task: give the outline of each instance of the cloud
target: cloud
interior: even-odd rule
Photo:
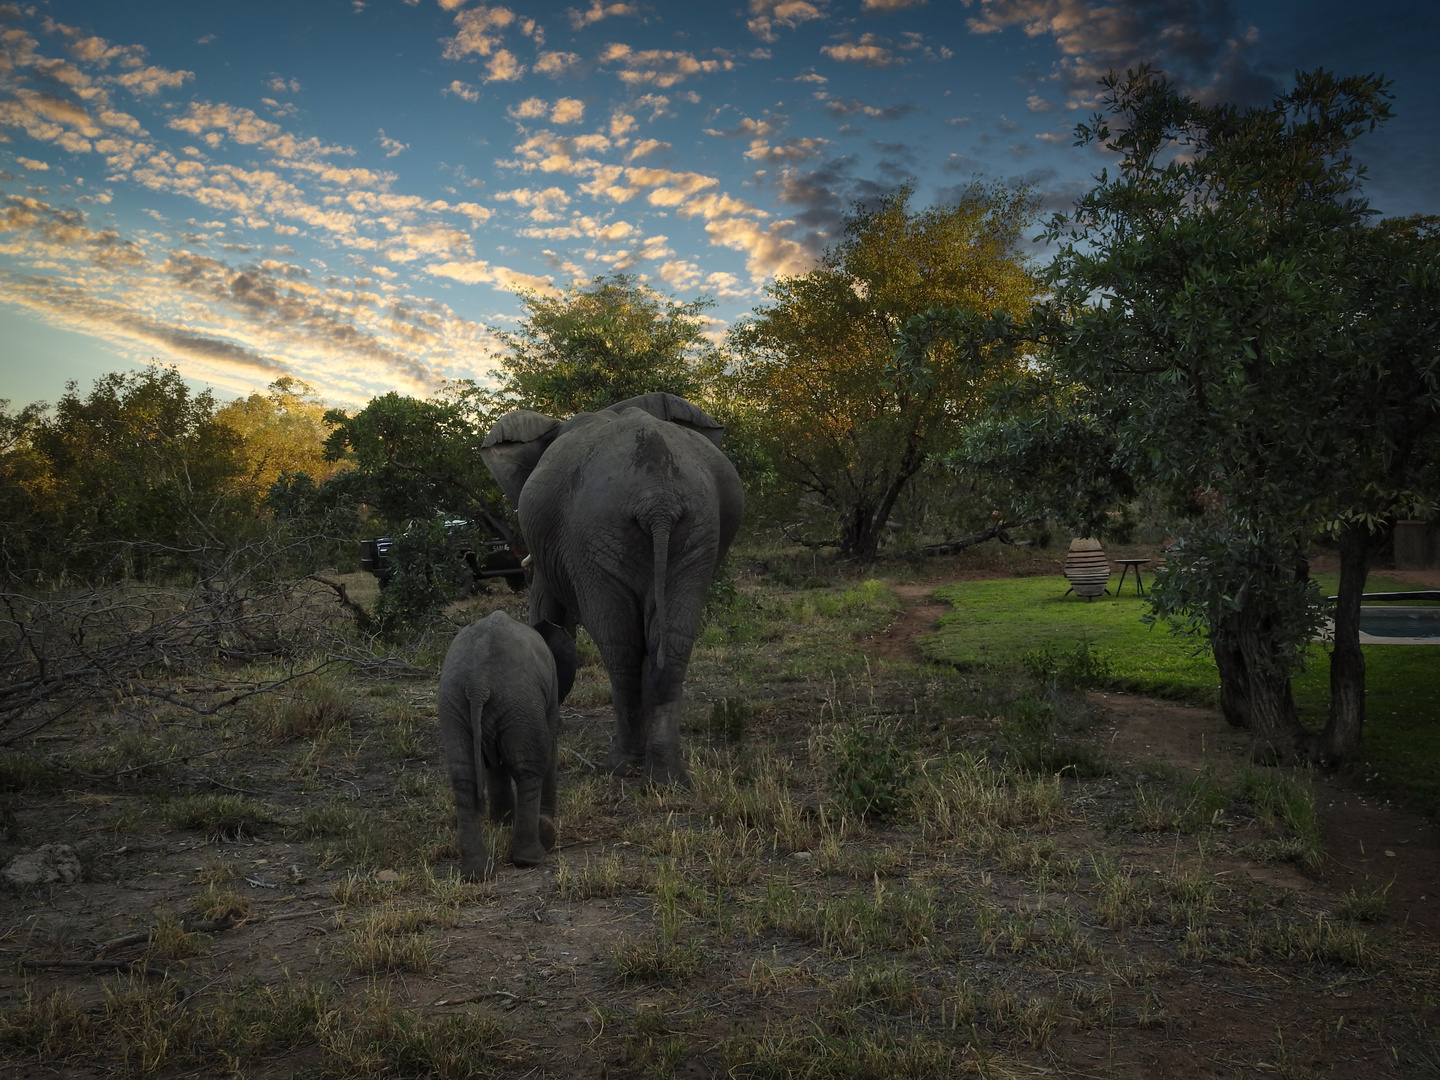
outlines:
[[[754,139],[762,139],[777,132],[784,124],[787,118],[777,115],[773,120],[769,117],[759,120],[748,117],[741,118],[735,126],[727,129],[704,128],[705,133],[717,137],[733,138],[744,137]]]
[[[243,145],[259,145],[280,158],[311,159],[331,154],[348,154],[353,152],[343,147],[325,145],[313,137],[303,139],[285,132],[280,125],[259,117],[251,109],[201,101],[191,103],[184,114],[171,120],[168,125],[171,129],[202,137],[213,148],[218,147],[226,136]]]
[[[886,68],[907,62],[905,58],[897,55],[888,44],[881,44],[882,39],[873,34],[865,33],[858,42],[843,42],[821,48],[821,53],[838,62],[860,64],[870,68]]]
[[[578,54],[568,52],[548,51],[542,51],[538,55],[533,67],[534,71],[548,76],[552,78],[558,78],[578,71],[582,60]]]
[[[481,6],[463,11],[455,17],[454,22],[458,29],[456,36],[445,40],[444,58],[453,60],[462,59],[472,53],[482,57],[490,56],[500,45],[503,39],[501,32],[516,22],[514,11],[502,6]],[[459,4],[448,4],[442,0],[441,7],[448,11]]]
[[[852,116],[863,116],[875,119],[894,120],[920,110],[914,103],[899,103],[884,107],[875,107],[854,99],[831,98],[825,102],[825,111],[834,118],[848,118]]]
[[[437,384],[436,362],[459,363],[484,351],[488,337],[484,328],[456,317],[442,305],[428,304],[425,309],[387,304],[382,296],[339,278],[331,285],[314,284],[306,268],[267,257],[236,267],[201,252],[178,248],[150,261],[143,241],[124,240],[111,230],[92,230],[78,211],[25,199],[10,199],[0,210],[9,258],[23,269],[0,268],[0,287],[9,302],[45,321],[104,340],[128,353],[177,361],[188,377],[246,385],[281,374],[299,374],[320,385],[352,387],[348,396],[362,401],[384,388],[403,386],[425,394]],[[72,274],[66,264],[85,259],[85,271]],[[250,245],[223,245],[244,252]]]
[[[50,167],[48,163],[24,156],[17,156],[16,161],[22,166],[29,171],[47,171]]]
[[[672,150],[672,143],[654,139],[648,139],[639,142],[634,145],[626,156],[626,160],[631,161],[657,153]]]
[[[536,97],[531,97],[507,108],[507,114],[513,119],[526,120],[544,117],[549,106],[543,99]]]
[[[378,140],[386,152],[386,158],[393,158],[410,148],[410,144],[401,142],[387,136],[382,127],[378,132]]]
[[[664,95],[648,93],[634,100],[633,107],[639,110],[648,108],[651,112],[650,121],[654,121],[663,115],[673,115],[668,112],[670,103],[670,99]]]
[[[622,43],[609,43],[602,51],[598,59],[601,65],[614,65],[620,69],[615,73],[628,86],[635,88],[649,84],[665,90],[693,76],[732,70],[735,62],[727,58],[700,60],[689,52],[666,50],[651,50],[637,51]]]
[[[583,120],[585,107],[582,101],[572,98],[560,98],[555,103],[550,116],[551,122],[560,125],[577,123]]]
[[[608,132],[610,137],[617,140],[625,138],[630,132],[635,130],[638,126],[634,116],[620,110],[612,114],[608,127]]]
[[[529,216],[532,221],[542,223],[557,220],[560,215],[556,212],[569,204],[571,198],[564,189],[553,186],[542,190],[526,188],[495,192],[494,196],[497,200],[510,201],[529,209]]]
[[[278,75],[272,75],[265,84],[267,88],[276,94],[293,93],[299,93],[302,88],[298,79],[294,78],[287,79]]]
[[[794,29],[806,22],[825,19],[829,0],[817,0],[813,3],[802,0],[750,0],[747,27],[752,34],[767,42],[777,41],[776,27]]]
[[[639,6],[633,3],[615,2],[605,4],[598,0],[591,0],[590,7],[583,12],[575,8],[566,8],[566,14],[570,20],[572,28],[577,31],[606,18],[623,16],[639,17]]]
[[[653,205],[666,207],[677,206],[699,193],[719,185],[718,178],[694,172],[682,172],[659,168],[628,167],[623,169],[599,170],[596,183],[582,188],[587,194],[597,195],[602,194],[616,202],[626,202],[642,192],[647,192],[647,201]]]
[[[705,231],[712,243],[744,253],[752,281],[761,281],[774,276],[804,274],[814,267],[815,259],[802,245],[790,237],[795,222],[779,221],[763,225],[751,217],[717,217],[706,222]]]
[[[526,274],[480,260],[464,261],[451,261],[425,267],[426,272],[434,276],[447,278],[466,284],[493,284],[499,288],[511,291],[521,289],[547,294],[556,292],[551,278]]]
[[[488,60],[486,66],[486,73],[482,81],[486,83],[516,81],[523,75],[526,69],[511,52],[505,49],[499,49]]]
[[[862,0],[862,11],[867,14],[887,14],[916,7],[923,6],[929,0]]]
[[[1097,81],[1110,69],[1122,71],[1148,61],[1172,74],[1184,89],[1203,101],[1233,101],[1240,104],[1261,104],[1281,88],[1278,79],[1258,67],[1251,53],[1259,37],[1254,28],[1240,24],[1228,0],[1103,0],[979,0],[981,11],[966,22],[972,34],[996,34],[1019,25],[1029,37],[1050,37],[1061,54],[1049,77],[1077,106],[1090,107],[1096,103]]]
[[[517,158],[506,161],[497,161],[498,165],[530,171],[576,175],[591,174],[601,167],[601,163],[588,155],[593,152],[602,152],[610,148],[610,140],[600,134],[575,137],[558,136],[545,129],[532,135],[514,148]]]
[[[788,137],[778,145],[769,145],[763,140],[754,140],[744,155],[747,159],[769,163],[797,164],[820,155],[829,144],[829,140],[822,138],[802,138]]]
[[[457,212],[463,214],[470,219],[473,228],[491,218],[493,212],[487,208],[471,202],[461,202],[452,208]]]
[[[155,66],[150,66],[139,70],[129,72],[115,77],[113,81],[138,96],[151,97],[158,95],[162,90],[177,89],[187,81],[194,78],[194,73],[186,70],[171,71]]]
[[[478,89],[467,84],[461,80],[455,78],[449,86],[443,89],[442,93],[456,96],[467,102],[475,102],[479,100],[480,94]]]

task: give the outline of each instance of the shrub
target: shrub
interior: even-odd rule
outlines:
[[[900,742],[897,724],[879,717],[867,717],[840,727],[835,736],[830,774],[837,801],[843,811],[854,816],[875,820],[891,820],[900,816],[911,804],[914,769],[913,753]]]

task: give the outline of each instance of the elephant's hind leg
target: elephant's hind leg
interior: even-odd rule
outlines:
[[[643,635],[636,641],[602,640],[592,632],[611,682],[616,727],[612,749],[604,765],[612,772],[624,772],[644,765],[647,735],[642,696]]]
[[[541,817],[540,808],[543,778],[531,771],[515,777],[516,799],[510,860],[515,866],[526,867],[538,865],[544,861],[547,850],[554,842],[554,826],[548,817]],[[545,825],[549,826],[549,846],[544,841]]]
[[[509,771],[505,766],[487,765],[489,814],[490,820],[496,824],[508,824],[513,820],[515,803],[514,792]]]

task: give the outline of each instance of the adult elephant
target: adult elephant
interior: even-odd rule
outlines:
[[[578,620],[594,639],[609,675],[617,726],[608,766],[618,771],[640,765],[646,777],[658,782],[685,779],[679,734],[683,681],[713,575],[736,533],[744,508],[739,475],[720,449],[724,428],[697,406],[674,395],[652,392],[564,422],[523,409],[510,412],[497,421],[482,444],[481,456],[516,509],[534,567],[528,618],[533,626],[548,620],[573,631]]]

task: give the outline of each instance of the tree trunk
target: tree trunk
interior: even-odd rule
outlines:
[[[1274,639],[1269,632],[1268,620],[1242,608],[1234,618],[1235,641],[1247,675],[1252,760],[1267,764],[1291,763],[1300,760],[1304,736],[1295,707],[1288,674],[1277,656]]]
[[[1242,729],[1249,729],[1252,725],[1249,700],[1250,694],[1250,681],[1243,657],[1237,645],[1227,640],[1212,640],[1212,648],[1220,679],[1220,704],[1223,715],[1231,726]]]
[[[1357,523],[1347,527],[1340,537],[1340,582],[1334,622],[1333,644],[1330,656],[1330,706],[1328,722],[1318,748],[1321,759],[1328,764],[1337,764],[1359,756],[1365,713],[1365,659],[1359,640],[1359,625],[1363,594],[1368,571],[1372,538],[1368,528]]]
[[[867,504],[856,504],[842,520],[841,545],[841,554],[868,563],[874,561],[878,549],[879,533],[881,526],[877,525],[874,508]]]

